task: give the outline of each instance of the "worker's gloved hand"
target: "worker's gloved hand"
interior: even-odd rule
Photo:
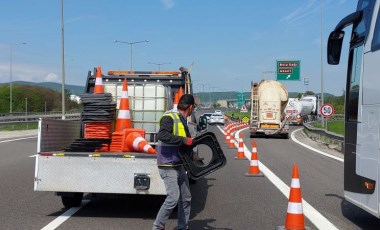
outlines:
[[[189,137],[187,137],[185,143],[183,144],[190,146],[193,144],[193,139]]]

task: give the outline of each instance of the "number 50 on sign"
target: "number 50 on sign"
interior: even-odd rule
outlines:
[[[333,105],[329,104],[325,104],[321,106],[320,111],[321,115],[324,117],[329,117],[333,116],[334,112],[334,108]]]

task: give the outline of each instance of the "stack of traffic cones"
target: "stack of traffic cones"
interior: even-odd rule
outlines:
[[[235,159],[239,159],[242,160],[246,159],[245,157],[244,150],[243,135],[242,133],[239,133],[239,137],[238,148],[237,154],[235,158]]]
[[[307,227],[305,227],[305,223],[303,210],[302,199],[300,184],[298,168],[297,164],[294,164],[293,168],[291,184],[289,199],[287,211],[286,220],[285,226],[280,226],[275,228],[278,229],[296,229],[294,230],[303,229],[311,229]]]
[[[84,138],[110,138],[111,136],[112,125],[111,122],[89,122],[84,124]]]
[[[248,173],[244,174],[247,176],[262,176],[264,175],[260,172],[258,162],[259,164],[258,160],[257,147],[256,140],[253,140],[252,145],[252,151],[251,155],[250,164],[249,168]]]
[[[128,147],[131,151],[143,152],[151,154],[156,154],[156,150],[150,145],[147,142],[138,132],[132,132],[128,134],[126,138],[126,142]]]
[[[126,80],[124,80],[123,85],[122,93],[119,107],[118,116],[116,123],[116,126],[115,131],[117,132],[122,131],[126,128],[131,128],[132,126],[132,124],[130,114],[129,104],[128,89],[128,85]]]
[[[94,91],[95,94],[103,94],[104,92],[104,90],[102,82],[102,77],[101,68],[99,65],[97,68],[96,75]]]

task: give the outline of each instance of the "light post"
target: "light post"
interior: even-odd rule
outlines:
[[[25,120],[27,120],[27,119],[28,111],[27,113],[28,109],[28,98],[25,98]]]
[[[160,71],[160,66],[163,65],[168,64],[172,64],[170,62],[160,63],[147,62],[149,63],[147,64],[153,64],[158,65],[158,71]]]
[[[137,41],[133,42],[129,42],[117,40],[114,40],[115,43],[120,43],[129,44],[130,46],[130,58],[131,58],[130,62],[131,70],[133,70],[133,45],[138,43],[149,42],[148,40]]]
[[[64,0],[61,0],[61,66],[62,76],[61,91],[62,109],[62,120],[66,119],[65,118],[65,71],[64,52]]]
[[[321,77],[321,102],[320,106],[322,106],[324,104],[324,100],[323,83],[323,35],[322,31],[323,19],[323,2],[324,1],[320,0],[320,47],[321,45],[320,56],[321,60],[320,65],[321,73],[320,71]],[[321,116],[321,123],[323,129],[325,126],[325,120],[323,116]],[[326,124],[326,128],[327,130],[327,126]]]
[[[13,111],[13,88],[12,90],[13,82],[13,47],[11,43],[10,48],[10,84],[9,82],[10,86],[10,113],[9,111],[10,115],[11,115]],[[21,43],[19,43],[23,45],[27,43],[23,42]],[[17,46],[17,43],[16,44]]]

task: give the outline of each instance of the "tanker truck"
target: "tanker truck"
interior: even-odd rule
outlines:
[[[286,117],[283,111],[284,111],[288,101],[288,92],[284,85],[277,81],[273,80],[263,80],[258,83],[251,82],[251,108],[250,131],[250,137],[252,138],[259,135],[270,136],[276,135],[286,139],[288,138],[288,126]]]
[[[314,118],[317,113],[317,97],[314,95],[309,95],[301,98],[300,99],[296,98],[289,98],[288,103],[284,111],[288,118],[288,123],[294,125],[301,125],[305,122],[309,121],[309,117]]]

